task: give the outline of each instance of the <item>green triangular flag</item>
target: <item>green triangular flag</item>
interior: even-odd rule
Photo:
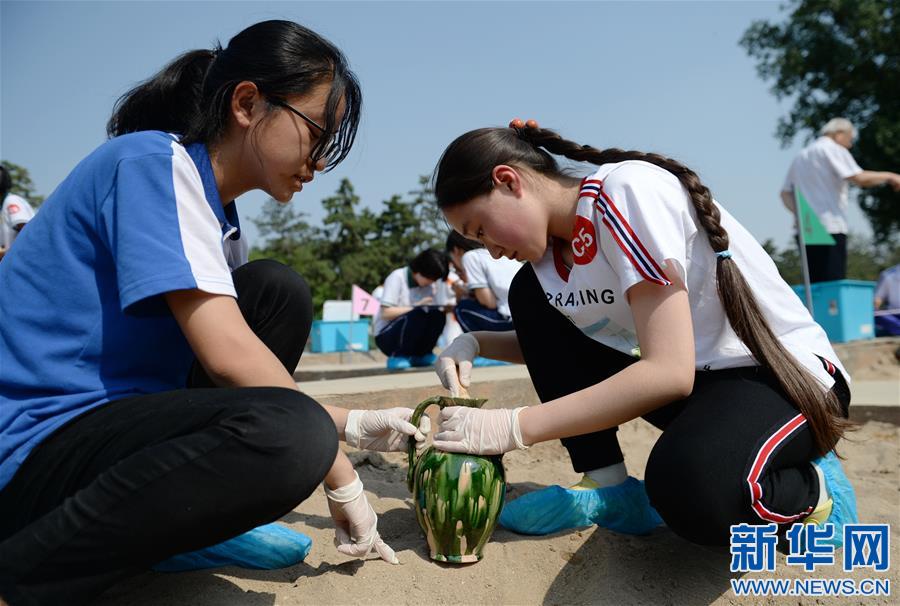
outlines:
[[[795,195],[798,217],[799,229],[802,229],[803,240],[805,245],[834,245],[835,241],[830,234],[821,223],[817,215],[811,208],[803,195],[799,189],[795,188]]]

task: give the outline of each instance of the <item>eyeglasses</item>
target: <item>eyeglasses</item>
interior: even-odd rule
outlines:
[[[316,121],[311,118],[304,113],[296,109],[287,103],[277,99],[270,99],[273,104],[283,108],[298,116],[317,131],[317,136],[319,139],[313,150],[312,157],[314,161],[324,158],[326,159],[326,164],[335,151],[334,148],[334,135],[324,138],[326,129]]]
[[[317,122],[302,112],[294,108],[285,102],[280,100],[272,100],[272,103],[289,111],[300,117],[309,124],[319,131],[319,135],[324,134],[326,129]]]

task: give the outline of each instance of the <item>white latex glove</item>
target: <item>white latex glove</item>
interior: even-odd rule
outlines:
[[[469,388],[471,380],[472,362],[478,356],[480,349],[477,339],[470,333],[464,333],[458,337],[440,353],[435,365],[436,371],[443,386],[450,391],[451,396],[455,397],[460,396],[462,391]]]
[[[377,531],[377,516],[368,502],[363,489],[363,484],[355,472],[356,478],[352,483],[334,490],[324,487],[330,512],[335,524],[335,535],[334,544],[339,552],[351,556],[364,558],[373,550],[384,560],[392,564],[400,564],[394,552],[381,538]]]
[[[425,447],[426,436],[431,430],[430,418],[423,414],[417,428],[409,422],[414,410],[409,408],[398,407],[384,410],[353,410],[349,412],[345,428],[345,440],[347,444],[359,448],[384,452],[405,451],[408,443],[408,437],[413,436],[416,441],[416,449],[420,451]]]
[[[492,455],[501,454],[512,450],[528,448],[523,442],[518,418],[520,411],[527,407],[512,409],[494,409],[488,410],[466,407],[448,407],[441,410],[439,420],[439,431],[434,437],[433,446],[442,451]]]

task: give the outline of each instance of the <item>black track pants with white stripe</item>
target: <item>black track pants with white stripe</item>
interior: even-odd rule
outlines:
[[[314,491],[332,465],[337,451],[337,434],[331,418],[314,400],[294,390],[270,387],[214,388],[199,366],[191,376],[190,388],[121,399],[92,409],[57,430],[36,447],[0,495],[0,596],[13,606],[86,604],[108,587],[171,556],[212,545],[285,515]],[[250,326],[289,371],[295,370],[310,329],[313,309],[308,285],[296,272],[272,261],[257,261],[238,268],[233,275],[242,313]]]
[[[727,544],[730,524],[793,523],[811,511],[819,496],[818,480],[810,461],[816,456],[806,420],[784,396],[771,372],[758,367],[697,372],[692,395],[651,412],[643,418],[664,431],[651,452],[644,476],[650,501],[670,528],[685,539],[702,544]],[[516,275],[510,290],[510,303],[516,332],[533,384],[542,403],[599,383],[636,360],[588,338],[548,303],[532,268],[527,265]],[[575,471],[584,472],[624,461],[615,428],[561,440],[571,457]],[[849,390],[838,370],[834,389],[845,410],[849,405]]]

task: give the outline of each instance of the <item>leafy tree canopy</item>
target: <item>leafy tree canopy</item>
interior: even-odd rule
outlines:
[[[372,292],[393,269],[404,266],[422,249],[432,246],[442,249],[448,229],[437,210],[427,177],[421,177],[417,188],[406,196],[396,195],[384,201],[380,213],[361,207],[361,201],[349,179],[342,179],[335,193],[321,201],[325,212],[321,227],[311,227],[305,220],[305,215],[294,210],[291,205],[282,205],[270,199],[264,206],[261,215],[255,222],[266,243],[251,250],[251,258],[274,258],[294,268],[305,277],[312,289],[314,308],[318,314],[324,301],[331,299],[349,299],[352,285],[356,284]]]
[[[2,164],[9,174],[12,182],[12,186],[10,193],[18,195],[28,201],[35,209],[41,205],[45,198],[37,194],[28,170],[25,168],[6,160],[1,160]]]
[[[844,117],[852,121],[859,131],[859,139],[853,150],[854,157],[864,169],[897,171],[900,160],[900,13],[898,0],[792,0],[785,5],[790,15],[784,23],[755,21],[739,42],[756,61],[761,78],[773,81],[772,90],[778,99],[792,99],[793,105],[787,116],[780,119],[777,130],[782,145],[787,146],[799,133],[811,137],[831,118]],[[900,230],[900,194],[887,187],[860,190],[859,204],[871,221],[877,242],[885,242]]]

